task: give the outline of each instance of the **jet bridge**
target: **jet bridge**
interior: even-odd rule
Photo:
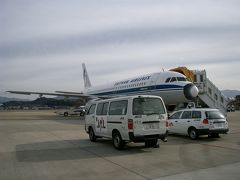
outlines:
[[[188,79],[192,79],[192,82],[197,86],[199,90],[199,94],[198,97],[195,102],[197,105],[197,106],[213,108],[219,109],[223,114],[226,114],[227,110],[228,99],[214,84],[214,83],[207,78],[206,71],[204,70],[190,70],[185,67],[179,67],[171,70],[172,71],[176,71],[181,73],[185,75]]]

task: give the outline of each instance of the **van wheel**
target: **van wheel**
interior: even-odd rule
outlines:
[[[113,133],[113,138],[112,136],[113,140],[113,145],[116,149],[121,150],[124,148],[125,144],[125,143],[122,139],[120,133],[117,131]]]
[[[68,116],[68,112],[64,112],[64,117],[67,117]]]
[[[157,147],[158,139],[154,139],[150,140],[146,140],[145,142],[145,146],[146,148],[153,147]]]
[[[90,141],[95,142],[96,142],[96,138],[97,139],[95,135],[94,131],[90,126],[89,131],[89,137]]]
[[[214,133],[210,134],[210,137],[216,138],[220,138],[219,133]]]
[[[80,115],[81,117],[84,116],[84,112],[81,112]]]
[[[196,129],[195,128],[191,128],[188,132],[190,139],[194,140],[198,138],[198,134]]]

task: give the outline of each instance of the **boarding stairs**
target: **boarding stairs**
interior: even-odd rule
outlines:
[[[205,70],[193,70],[194,78],[193,83],[198,87],[199,91],[198,99],[196,101],[197,106],[199,106],[213,108],[219,109],[223,114],[226,114],[227,109],[228,99],[213,83],[213,82],[208,79]]]

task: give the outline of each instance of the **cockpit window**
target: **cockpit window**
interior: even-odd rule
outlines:
[[[186,78],[184,77],[177,77],[177,80],[180,81],[186,81]]]
[[[170,82],[178,81],[177,80],[177,78],[176,77],[172,77]]]
[[[168,77],[165,82],[165,83],[179,81],[187,81],[185,77]]]
[[[168,78],[167,78],[165,82],[166,82],[166,83],[170,81],[171,77],[170,77]]]

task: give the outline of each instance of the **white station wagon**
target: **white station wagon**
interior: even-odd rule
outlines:
[[[195,109],[186,109],[177,111],[172,114],[169,118],[169,133],[187,135],[192,139],[197,139],[199,135],[209,135],[209,137],[219,137],[219,134],[226,134],[228,131],[228,123],[225,117],[220,111],[216,109],[202,108],[197,108]]]

